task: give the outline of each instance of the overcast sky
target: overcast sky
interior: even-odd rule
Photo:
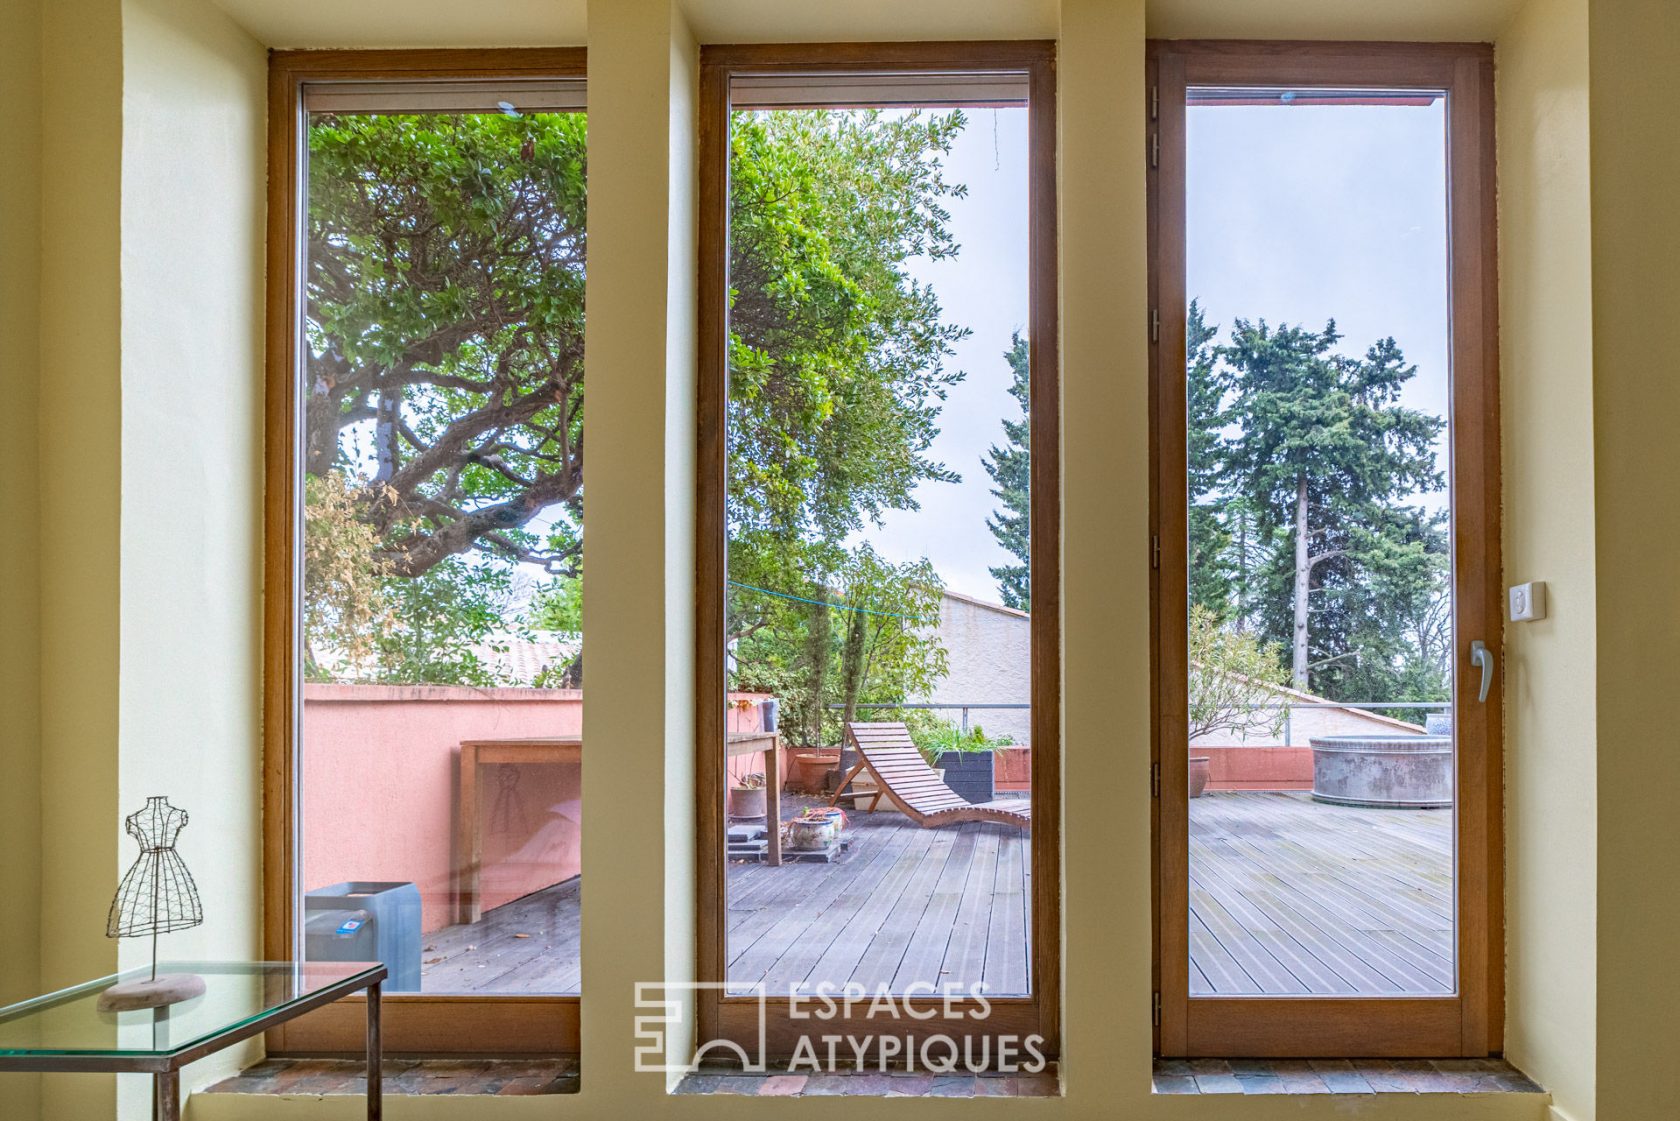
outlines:
[[[1317,331],[1332,316],[1343,334],[1342,353],[1359,356],[1377,339],[1392,335],[1420,372],[1404,396],[1407,405],[1444,416],[1448,398],[1444,136],[1442,104],[1425,107],[1196,107],[1188,110],[1187,288],[1225,335],[1235,317],[1305,325]],[[995,602],[1000,598],[987,567],[1010,562],[984,523],[996,504],[981,459],[1002,434],[1000,421],[1017,415],[1003,358],[1011,331],[1028,320],[1025,110],[974,110],[948,161],[950,178],[969,185],[969,197],[951,203],[951,228],[962,250],[953,261],[913,261],[910,274],[935,286],[949,320],[973,330],[951,362],[969,376],[951,392],[931,454],[963,477],[958,484],[925,484],[918,489],[920,511],[892,513],[860,535],[896,561],[928,557],[953,590]]]

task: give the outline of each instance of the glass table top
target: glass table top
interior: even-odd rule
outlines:
[[[204,980],[207,990],[200,996],[164,1008],[105,1013],[95,1007],[100,993],[113,984],[149,977],[150,966],[110,976],[0,1009],[0,1063],[7,1057],[73,1055],[110,1057],[170,1055],[241,1027],[261,1021],[336,986],[371,981],[384,967],[378,963],[316,962],[211,962],[159,961],[158,974],[195,974]]]

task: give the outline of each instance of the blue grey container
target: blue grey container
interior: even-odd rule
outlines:
[[[417,992],[421,990],[421,896],[415,884],[408,882],[374,882],[354,881],[331,885],[308,892],[305,897],[305,959],[313,961],[381,961],[390,973],[383,989],[388,992]]]
[[[994,799],[994,767],[993,752],[987,749],[975,751],[944,751],[938,757],[936,763],[947,785],[956,793],[972,804],[988,802]]]

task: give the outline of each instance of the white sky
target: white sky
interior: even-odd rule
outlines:
[[[973,334],[958,344],[947,368],[966,371],[967,378],[952,389],[939,418],[940,432],[928,454],[962,476],[960,484],[926,483],[917,489],[920,511],[888,511],[882,527],[869,526],[853,540],[869,540],[885,556],[898,562],[928,557],[950,589],[995,603],[1002,601],[988,567],[1013,563],[984,522],[997,506],[982,460],[993,443],[1003,443],[1002,420],[1020,418],[1019,407],[1008,392],[1011,376],[1005,357],[1013,330],[1026,330],[1029,310],[1026,109],[970,109],[968,126],[956,137],[945,167],[948,180],[968,185],[968,197],[946,203],[960,253],[943,261],[914,260],[907,271],[918,281],[932,284],[942,303],[947,321],[969,328]]]

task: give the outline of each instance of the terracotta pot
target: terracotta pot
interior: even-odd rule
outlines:
[[[761,818],[767,815],[767,790],[763,788],[731,787],[729,791],[728,808],[729,816],[733,818]]]
[[[1190,757],[1189,782],[1189,796],[1193,798],[1200,797],[1204,792],[1210,778],[1210,757]]]
[[[788,754],[789,766],[787,780],[788,788],[805,793],[819,794],[824,792],[826,775],[841,761],[839,749],[820,750],[795,750]]]

